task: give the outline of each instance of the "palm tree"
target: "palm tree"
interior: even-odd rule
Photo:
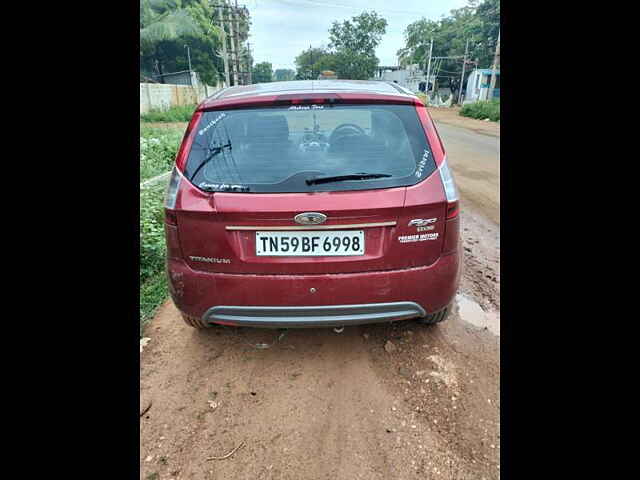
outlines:
[[[181,0],[140,0],[140,50],[147,49],[151,50],[160,75],[163,74],[162,65],[160,61],[161,55],[159,48],[159,43],[168,40],[174,40],[185,35],[195,35],[201,32],[200,28],[187,10],[182,7]]]

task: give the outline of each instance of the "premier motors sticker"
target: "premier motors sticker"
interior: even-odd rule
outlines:
[[[439,233],[431,233],[429,234],[419,234],[413,235],[399,236],[398,239],[400,243],[423,242],[421,241],[435,240],[439,237]]]

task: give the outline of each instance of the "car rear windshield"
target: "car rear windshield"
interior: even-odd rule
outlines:
[[[204,112],[197,127],[185,170],[185,176],[197,187],[206,191],[275,192],[301,192],[355,190],[385,188],[412,185],[429,176],[437,167],[415,108],[409,105],[342,105],[330,104],[210,111]]]

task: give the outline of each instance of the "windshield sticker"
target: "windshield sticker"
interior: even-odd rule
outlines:
[[[325,105],[316,105],[314,104],[309,106],[307,105],[298,105],[292,106],[287,110],[316,110],[323,109]]]
[[[214,184],[205,182],[201,182],[199,185],[200,189],[211,191],[248,191],[249,187],[242,185],[234,185],[222,183],[223,184]]]
[[[429,156],[430,152],[429,151],[425,149],[424,152],[422,159],[418,164],[417,167],[415,174],[416,177],[419,178],[421,177],[424,169],[428,161]]]
[[[221,113],[220,115],[213,120],[205,127],[202,129],[198,131],[199,135],[203,135],[208,130],[214,126],[221,120],[225,117],[226,117],[226,113]]]
[[[439,233],[432,233],[430,234],[411,235],[405,236],[399,236],[398,239],[400,243],[423,242],[421,241],[435,240],[439,237]]]

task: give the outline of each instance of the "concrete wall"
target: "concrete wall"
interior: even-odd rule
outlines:
[[[209,96],[215,93],[220,88],[204,85],[198,85],[193,87],[185,85],[157,84],[150,83],[140,83],[140,114],[148,112],[151,109],[165,109],[174,106],[193,104],[197,104]]]

